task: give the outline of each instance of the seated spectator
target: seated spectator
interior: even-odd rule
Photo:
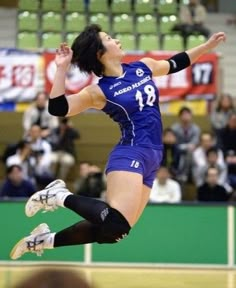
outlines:
[[[192,154],[199,142],[200,133],[200,129],[197,125],[193,123],[193,119],[192,112],[188,107],[182,107],[179,112],[179,122],[172,125],[171,129],[172,129],[176,136],[178,148],[180,152],[180,156],[178,174],[177,180],[182,182],[186,182],[191,180],[192,163]]]
[[[0,190],[0,197],[29,197],[36,192],[36,188],[34,186],[31,182],[31,181],[24,179],[23,170],[22,172],[22,167],[18,165],[12,165],[7,168],[7,175],[5,180],[4,181]]]
[[[204,166],[203,165],[196,167],[195,168],[194,173],[194,177],[195,183],[197,187],[203,185],[207,171],[210,168],[216,168],[218,171],[219,176],[217,182],[217,184],[224,186],[224,187],[228,193],[232,193],[232,187],[229,185],[228,180],[227,166],[223,159],[219,161],[220,153],[219,154],[219,149],[215,147],[210,147],[206,152],[206,162]]]
[[[207,156],[207,151],[211,148],[215,146],[215,144],[214,139],[212,134],[208,132],[205,132],[201,134],[200,140],[200,144],[193,152],[193,177],[197,186],[199,186],[199,184],[196,178],[197,178],[196,174],[203,169],[205,169],[204,172],[205,174],[208,165]],[[222,150],[218,149],[216,149],[217,156],[216,157],[217,161],[217,165],[218,165],[225,168],[225,163],[223,154]],[[202,181],[201,184],[203,183]]]
[[[82,164],[82,169],[84,173],[83,177],[80,182],[75,191],[75,193],[84,196],[95,198],[101,198],[106,186],[105,183],[104,179],[103,174],[100,168],[95,165],[88,164],[90,165],[88,166],[87,167],[88,162]]]
[[[46,92],[41,91],[37,93],[35,100],[28,108],[24,113],[23,118],[24,137],[25,136],[27,136],[31,127],[35,124],[41,127],[41,134],[42,138],[47,138],[50,134],[52,129],[58,127],[58,118],[49,114],[48,109],[48,96]]]
[[[207,170],[206,177],[204,184],[200,186],[197,190],[197,200],[200,201],[218,201],[228,201],[229,197],[229,195],[224,187],[218,184],[218,181],[219,173],[217,168],[212,167]]]
[[[170,178],[170,176],[168,168],[161,166],[158,171],[156,179],[155,179],[152,187],[150,196],[149,201],[153,203],[164,203],[162,202],[169,203],[177,203],[181,201],[181,189],[180,184],[176,181]]]
[[[231,114],[235,111],[235,109],[232,97],[228,94],[224,93],[219,98],[218,102],[212,112],[211,111],[210,119],[212,127],[213,130],[217,137],[221,130],[221,129],[225,128],[227,124]]]
[[[32,181],[32,183],[35,183],[34,174],[35,176],[34,170],[35,172],[36,162],[34,157],[32,157],[32,152],[30,143],[26,140],[21,140],[16,147],[16,153],[13,155],[9,156],[6,160],[6,167],[9,167],[13,165],[18,165],[22,167],[22,170],[24,178]]]
[[[161,164],[161,165],[166,167],[168,168],[170,172],[172,177],[174,178],[177,176],[178,172],[180,155],[180,152],[178,148],[176,136],[175,135],[171,128],[168,128],[163,131],[163,158]]]
[[[79,191],[80,189],[84,184],[84,183],[88,176],[90,172],[90,169],[91,163],[87,161],[81,161],[79,165],[78,176],[74,184],[74,189],[75,191]]]
[[[176,25],[175,26],[173,30],[176,31],[180,31],[184,41],[184,46],[186,49],[187,45],[187,37],[193,34],[197,33],[203,35],[207,38],[209,37],[210,33],[209,29],[205,27],[205,21],[207,17],[207,11],[205,7],[201,4],[199,0],[189,0],[189,4],[186,5],[184,4],[180,6],[179,15],[179,19],[180,23]]]
[[[31,148],[32,152],[32,157],[34,157],[35,161],[35,176],[37,184],[39,188],[43,187],[48,184],[55,179],[53,176],[51,169],[51,156],[52,150],[51,146],[48,141],[42,138],[41,135],[41,127],[35,124],[31,127],[29,132],[29,136],[27,139],[30,143]]]
[[[68,118],[63,118],[60,120],[60,124],[58,128],[53,129],[51,134],[50,141],[52,145],[53,151],[51,154],[52,168],[51,166],[52,171],[56,177],[65,180],[67,179],[68,173],[73,165],[75,164],[76,159],[75,140],[79,139],[80,135],[78,131],[70,125]]]
[[[219,136],[219,144],[223,151],[225,159],[228,169],[229,184],[235,189],[236,189],[236,113],[232,113],[228,121],[227,126],[220,131]]]

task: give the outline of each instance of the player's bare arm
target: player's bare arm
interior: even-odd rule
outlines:
[[[68,112],[66,116],[72,116],[80,113],[88,109],[92,108],[100,110],[105,106],[106,100],[104,95],[101,90],[98,86],[94,84],[86,87],[78,93],[76,94],[72,94],[66,97],[68,104]]]
[[[165,60],[155,60],[151,58],[145,57],[147,58],[142,58],[141,61],[143,62],[152,70],[153,76],[159,76],[166,75],[168,74],[177,72],[187,67],[195,62],[196,62],[199,57],[215,48],[222,42],[226,40],[226,36],[224,32],[219,32],[214,34],[205,42],[205,43],[188,50],[184,52],[179,53],[175,55],[169,59]]]

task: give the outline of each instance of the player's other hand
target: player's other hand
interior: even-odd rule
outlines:
[[[69,46],[68,47],[67,43],[61,43],[59,48],[57,50],[56,48],[56,53],[55,62],[58,68],[60,67],[61,68],[67,69],[69,66],[72,58],[73,52]]]
[[[214,33],[208,40],[205,44],[209,50],[216,48],[220,43],[226,41],[226,36],[224,32],[217,32],[219,33]]]

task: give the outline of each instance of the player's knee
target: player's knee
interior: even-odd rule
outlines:
[[[102,243],[114,243],[118,242],[126,237],[129,233],[131,228],[128,222],[122,214],[118,211],[116,209],[110,208],[110,211],[102,225],[101,225],[98,233],[97,234],[97,242],[101,244]]]

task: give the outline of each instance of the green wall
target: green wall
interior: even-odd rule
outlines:
[[[148,205],[143,215],[128,237],[119,243],[113,245],[109,244],[105,245],[94,244],[92,248],[92,261],[96,262],[141,263],[168,263],[191,264],[218,264],[222,265],[227,264],[227,206],[171,205]],[[9,253],[11,249],[18,240],[28,233],[40,223],[46,222],[50,227],[52,231],[58,231],[80,220],[76,214],[68,210],[62,208],[52,213],[40,213],[32,218],[27,218],[24,214],[24,202],[0,202],[0,223],[1,233],[0,260],[9,260]],[[37,257],[33,254],[23,256],[20,260],[67,261],[83,261],[84,257],[84,247],[81,246],[59,248],[51,251],[46,250],[42,257]]]

